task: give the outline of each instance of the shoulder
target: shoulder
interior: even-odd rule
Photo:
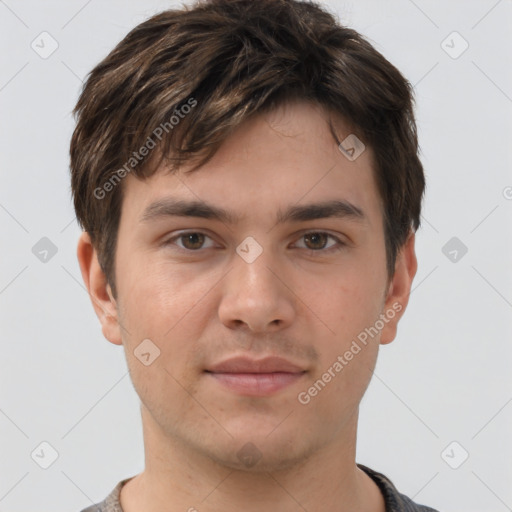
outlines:
[[[81,511],[82,512],[123,512],[121,507],[119,498],[122,486],[129,480],[133,477],[131,477],[121,481],[117,484],[106,498],[102,501],[98,503],[92,505]]]
[[[398,492],[398,491],[390,479],[383,474],[361,464],[357,464],[357,466],[371,477],[375,482],[383,494],[386,506],[386,512],[438,512],[438,511],[430,507],[413,502],[413,500],[406,496]]]

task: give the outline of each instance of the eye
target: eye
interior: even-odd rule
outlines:
[[[210,248],[214,246],[212,244],[208,247],[204,247],[205,238],[212,240],[209,236],[204,233],[200,232],[183,232],[165,241],[163,245],[172,245],[176,241],[182,241],[182,245],[177,243],[178,247],[184,250],[192,251],[196,251],[200,249]]]
[[[337,237],[329,233],[323,232],[309,232],[302,235],[301,237],[305,242],[306,247],[300,247],[310,251],[311,252],[329,252],[339,250],[343,248],[346,244]],[[331,245],[327,246],[328,240],[330,239],[334,241]]]
[[[341,249],[347,245],[337,237],[327,232],[313,231],[303,234],[300,238],[305,241],[305,246],[298,245],[298,248],[304,249],[312,253],[330,253]],[[182,232],[166,240],[163,245],[167,246],[172,245],[177,245],[179,249],[191,252],[196,252],[202,249],[214,248],[215,244],[212,238],[205,233],[199,232],[190,232]],[[206,240],[210,240],[210,245],[205,245]],[[329,244],[329,239],[332,242]]]

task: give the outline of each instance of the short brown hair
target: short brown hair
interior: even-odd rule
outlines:
[[[208,161],[230,133],[251,116],[276,107],[290,98],[312,101],[342,116],[375,155],[375,178],[384,207],[384,225],[388,276],[393,276],[396,257],[411,231],[419,228],[421,204],[425,183],[419,152],[414,114],[412,85],[364,37],[354,30],[341,25],[336,18],[317,3],[293,0],[201,0],[190,7],[165,11],[136,26],[88,76],[74,111],[77,121],[70,148],[72,193],[78,222],[90,235],[100,263],[115,296],[115,277],[114,260],[124,187],[115,185],[129,171],[142,180],[152,175],[164,157],[178,169],[183,162],[197,161],[196,169]],[[149,138],[159,147],[138,166],[133,152],[149,146]],[[157,127],[161,128],[159,137],[154,137]]]

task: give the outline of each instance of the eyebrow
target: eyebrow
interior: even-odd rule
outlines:
[[[234,224],[240,219],[237,215],[221,207],[211,205],[203,201],[191,200],[193,201],[178,200],[171,198],[165,198],[155,201],[146,207],[140,218],[140,223],[146,223],[163,218],[176,216],[181,217],[195,217],[216,220],[226,224]],[[287,222],[296,222],[314,220],[325,218],[342,218],[362,222],[368,219],[361,208],[345,200],[329,200],[322,202],[291,206],[284,211],[278,210],[275,223],[280,224]]]

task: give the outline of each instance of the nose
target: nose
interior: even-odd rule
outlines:
[[[222,296],[218,312],[221,322],[230,329],[245,329],[255,333],[273,332],[285,328],[293,323],[296,313],[296,299],[283,271],[279,267],[270,250],[264,250],[256,260],[249,263],[236,254],[233,260],[233,268],[228,272],[223,281]]]

